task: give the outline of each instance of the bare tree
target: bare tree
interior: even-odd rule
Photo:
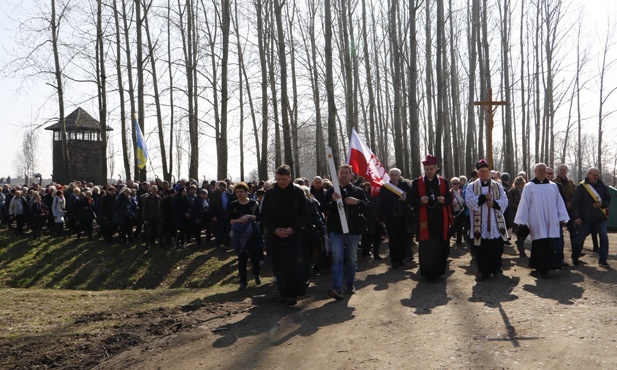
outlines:
[[[606,33],[602,47],[602,58],[600,66],[599,81],[599,95],[598,118],[597,161],[597,167],[600,171],[601,177],[603,173],[603,165],[604,145],[603,140],[604,120],[609,116],[615,112],[615,110],[605,111],[605,105],[613,93],[617,90],[617,86],[613,87],[606,87],[606,81],[607,72],[617,63],[617,59],[609,59],[609,52],[615,43],[613,39],[613,36],[615,32],[615,27],[610,20],[607,23],[607,28]]]
[[[285,40],[284,31],[282,20],[282,6],[285,5],[278,0],[274,0],[274,11],[276,20],[278,44],[278,56],[280,72],[281,96],[281,109],[283,136],[284,156],[285,163],[294,169],[294,161],[292,152],[291,129],[289,119],[289,103],[287,83],[287,61]],[[295,173],[294,175],[298,176],[299,174]]]
[[[37,171],[38,155],[38,137],[36,129],[29,127],[23,131],[22,141],[22,145],[19,151],[15,153],[15,158],[14,162],[16,167],[15,169],[17,173],[25,177],[25,183],[27,184],[29,179]]]
[[[59,15],[56,12],[56,0],[51,0],[51,15],[50,24],[52,35],[52,46],[55,70],[54,73],[56,81],[56,90],[58,99],[59,117],[61,129],[61,136],[63,159],[64,166],[67,179],[72,179],[69,150],[67,139],[66,124],[64,106],[63,71],[60,63],[59,48],[59,29],[68,6],[63,7]]]
[[[100,168],[101,172],[101,178],[106,182],[107,176],[107,92],[107,76],[105,64],[105,52],[103,32],[102,7],[102,0],[97,0],[97,19],[96,24],[97,28],[96,47],[96,69],[99,109],[99,119],[102,143],[101,148],[102,150],[100,154],[101,162]]]
[[[339,148],[336,130],[336,115],[337,115],[334,90],[333,63],[332,38],[332,25],[331,4],[331,0],[325,0],[324,6],[325,14],[325,50],[326,72],[326,87],[328,102],[328,130],[327,134],[328,138],[328,145],[332,150],[334,158],[334,163],[339,164]]]
[[[254,0],[254,3],[257,16],[257,32],[259,53],[261,80],[261,118],[262,136],[261,157],[258,163],[258,170],[260,179],[268,179],[268,73],[266,53],[267,47],[264,32],[265,32],[263,16],[264,9],[264,0]]]

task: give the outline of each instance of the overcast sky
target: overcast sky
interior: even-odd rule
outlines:
[[[23,130],[30,127],[45,126],[49,124],[45,120],[51,117],[57,117],[57,103],[49,98],[54,94],[53,88],[34,79],[27,81],[19,80],[10,76],[3,78],[0,73],[0,178],[10,175],[15,178],[16,173],[15,158],[22,149],[22,138]],[[10,55],[5,50],[13,50],[15,46],[15,35],[13,30],[6,28],[10,18],[19,17],[14,9],[15,3],[20,3],[21,7],[31,5],[33,0],[1,0],[0,5],[0,67],[6,63]],[[581,4],[585,4],[585,23],[588,31],[594,32],[590,28],[606,25],[606,14],[615,14],[617,0],[595,0],[591,1],[573,0],[572,7],[576,8]],[[37,167],[46,179],[52,171],[51,152],[51,133],[42,129],[39,133],[39,147],[35,149],[39,152],[40,163]],[[609,88],[617,87],[617,68],[610,72],[607,84]],[[200,168],[200,174],[205,174],[208,179],[216,174],[216,169],[211,166],[207,169],[203,164]],[[87,103],[82,107],[95,117],[98,115],[94,103]],[[230,159],[230,170],[233,176],[239,176],[239,171]],[[613,141],[614,137],[613,133],[617,127],[608,130],[607,139]],[[75,107],[68,107],[66,114],[70,113]],[[119,167],[122,160],[117,161]],[[598,37],[596,41],[601,41]]]

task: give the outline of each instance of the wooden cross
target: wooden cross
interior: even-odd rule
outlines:
[[[492,146],[493,142],[492,137],[492,133],[494,125],[494,112],[497,106],[501,106],[506,105],[506,101],[492,101],[492,89],[488,89],[488,101],[482,101],[474,102],[474,105],[480,105],[484,110],[487,114],[487,155],[489,167],[492,171],[493,167],[493,150]]]

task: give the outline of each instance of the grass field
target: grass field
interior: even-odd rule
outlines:
[[[67,366],[79,361],[75,357],[82,350],[84,357],[93,357],[89,346],[95,346],[98,341],[105,343],[132,328],[138,332],[132,340],[141,341],[150,327],[138,331],[139,326],[154,325],[171,317],[185,325],[198,322],[200,318],[190,319],[181,316],[200,307],[212,306],[212,313],[229,302],[239,302],[244,297],[237,292],[237,260],[233,251],[220,251],[213,247],[206,247],[190,244],[185,250],[158,246],[145,249],[142,242],[123,245],[70,237],[53,238],[45,235],[41,241],[26,237],[18,238],[4,228],[0,233],[0,326],[5,329],[0,332],[0,368]],[[101,352],[98,360],[121,350],[132,343],[120,343],[115,347],[107,344],[107,349]],[[264,276],[263,283],[271,283],[271,277]],[[22,362],[25,355],[31,362]]]

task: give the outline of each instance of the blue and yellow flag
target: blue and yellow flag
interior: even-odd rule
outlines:
[[[137,120],[135,113],[133,113],[133,120],[135,128],[136,139],[137,145],[136,144],[135,154],[137,161],[137,165],[140,169],[144,169],[146,166],[148,155],[146,144],[143,134]]]

